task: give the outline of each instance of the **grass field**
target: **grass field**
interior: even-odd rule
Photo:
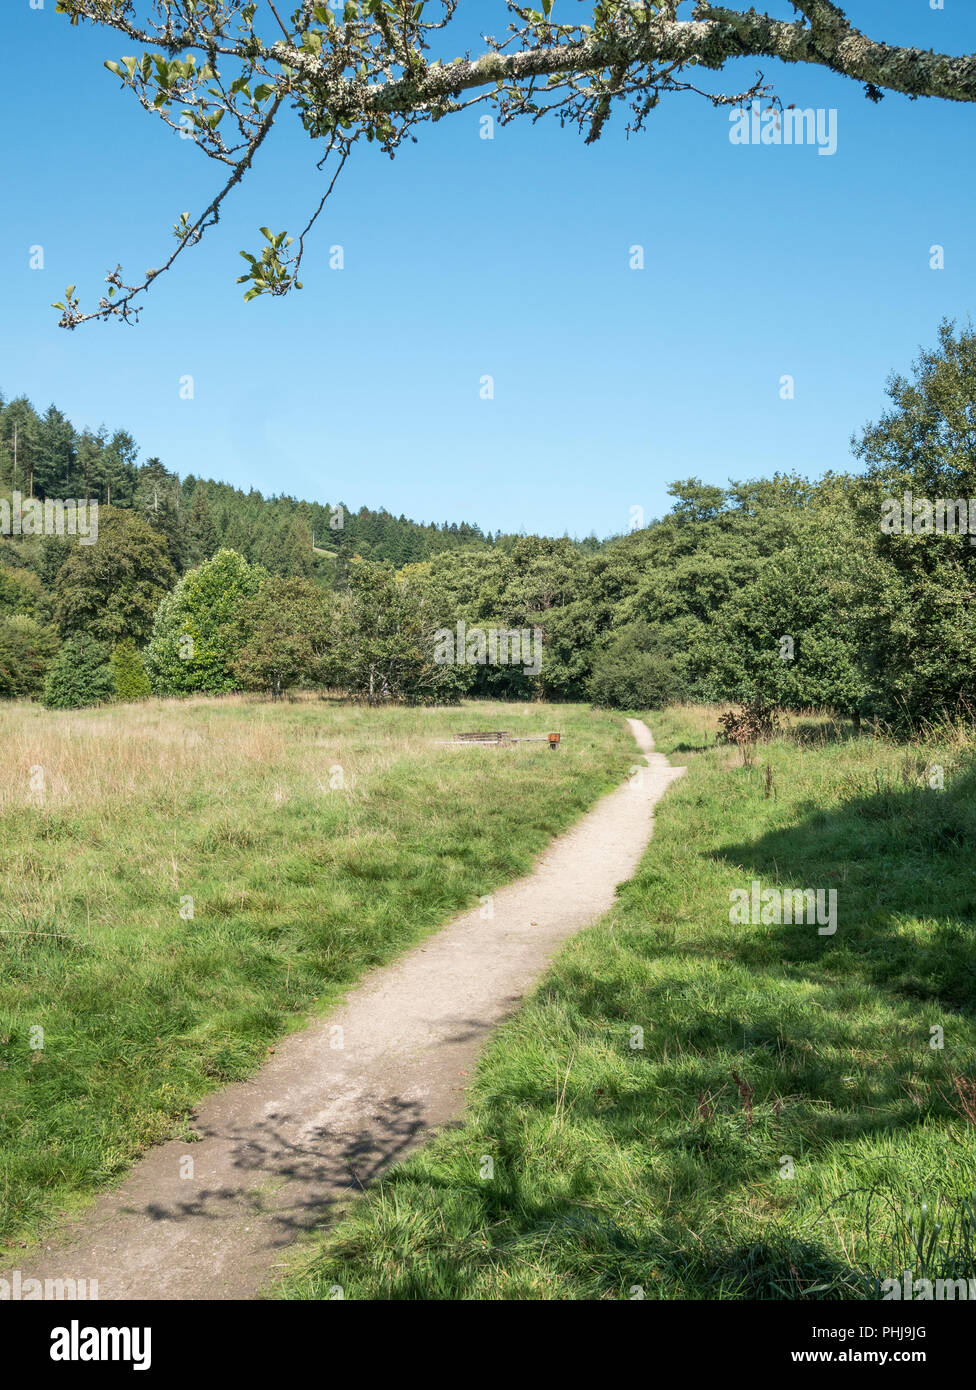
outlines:
[[[147,703],[56,715],[29,704],[0,706],[0,810],[3,846],[0,921],[0,1251],[36,1235],[48,1218],[119,1177],[146,1146],[180,1132],[192,1104],[210,1090],[253,1071],[283,1034],[313,1012],[323,1012],[365,969],[389,958],[484,893],[528,869],[535,854],[626,773],[635,753],[622,719],[571,706],[466,705],[454,710],[370,710],[312,698],[274,706],[243,698]],[[555,756],[542,743],[484,749],[439,747],[435,741],[467,728],[500,726],[519,733],[564,732],[568,741]]]
[[[347,1298],[451,1299],[726,1298],[816,1299],[878,1297],[877,1280],[910,1268],[916,1278],[976,1276],[976,1138],[976,888],[971,859],[976,832],[973,746],[950,729],[909,746],[862,736],[828,720],[804,719],[749,760],[715,741],[715,711],[680,709],[649,717],[659,749],[690,769],[658,808],[656,834],[638,872],[609,916],[566,947],[538,991],[494,1039],[476,1075],[467,1121],[437,1137],[352,1207],[344,1220],[306,1245],[279,1295],[322,1299],[338,1284]],[[837,933],[821,935],[816,925],[731,924],[730,893],[756,881],[767,887],[837,890]]]

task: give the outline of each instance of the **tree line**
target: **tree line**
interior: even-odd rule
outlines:
[[[947,322],[907,376],[889,379],[887,409],[851,441],[859,472],[829,472],[815,482],[791,473],[719,487],[693,479],[672,483],[670,513],[641,530],[600,543],[534,536],[486,536],[476,527],[423,527],[380,513],[358,513],[362,533],[331,530],[329,508],[175,478],[153,460],[139,469],[128,454],[130,492],[102,508],[97,545],[50,537],[3,541],[0,555],[0,693],[67,705],[156,694],[333,687],[363,698],[450,702],[463,696],[588,700],[611,707],[643,709],[675,699],[742,702],[757,708],[828,706],[860,719],[915,722],[968,711],[976,670],[972,601],[976,591],[976,501],[970,532],[966,499],[976,499],[976,332]],[[539,630],[544,645],[541,671],[475,660],[443,663],[437,658],[437,634],[462,622],[470,629]],[[15,401],[0,415],[0,467],[7,469],[8,418]],[[326,540],[324,556],[312,549],[312,524]],[[121,450],[105,435],[106,470]],[[176,528],[158,519],[164,495]]]
[[[139,515],[163,539],[170,562],[179,574],[215,554],[222,547],[233,549],[276,574],[291,577],[317,577],[330,584],[334,566],[341,574],[350,557],[389,560],[398,565],[427,558],[445,549],[493,543],[494,538],[467,522],[421,524],[383,510],[353,509],[338,499],[330,504],[313,503],[286,496],[265,497],[260,493],[188,474],[183,480],[154,456],[139,464],[139,447],[128,430],[79,429],[53,404],[42,414],[23,396],[7,400],[0,392],[0,495],[19,491],[23,497],[89,499]]]

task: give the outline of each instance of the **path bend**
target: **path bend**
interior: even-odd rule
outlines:
[[[362,1188],[463,1110],[465,1086],[488,1036],[535,983],[561,944],[610,909],[618,885],[632,876],[652,833],[654,805],[682,772],[654,750],[652,735],[642,720],[627,721],[646,762],[571,828],[552,842],[527,876],[494,892],[489,921],[479,908],[464,913],[390,963],[371,972],[349,991],[344,1005],[279,1043],[275,1055],[253,1078],[215,1092],[197,1106],[194,1124],[200,1141],[173,1140],[155,1148],[135,1165],[121,1186],[102,1196],[26,1261],[20,1278],[98,1280],[98,1299],[245,1299],[255,1297],[298,1234],[321,1223],[333,1203]],[[193,1178],[184,1177],[186,1156],[193,1159]]]

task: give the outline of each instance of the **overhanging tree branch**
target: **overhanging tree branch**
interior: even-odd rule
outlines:
[[[511,22],[504,43],[486,36],[484,53],[442,61],[429,59],[431,39],[454,19],[461,0],[432,0],[438,17],[425,19],[428,0],[347,0],[341,16],[320,0],[302,0],[289,17],[271,0],[59,0],[58,12],[120,33],[146,47],[142,54],[106,64],[145,107],[234,171],[217,196],[193,223],[185,213],[177,225],[179,249],[137,286],[124,286],[119,268],[107,277],[112,289],[93,312],[82,312],[72,286],[62,306],[62,326],[73,327],[90,319],[131,318],[150,283],[217,221],[223,200],[247,172],[287,97],[291,97],[305,131],[325,148],[318,167],[335,157],[340,170],[358,141],[376,142],[391,156],[421,121],[441,119],[480,102],[494,105],[502,122],[551,114],[578,126],[590,141],[599,137],[615,104],[628,103],[636,130],[666,93],[694,91],[716,104],[744,103],[772,93],[760,76],[746,92],[709,91],[689,80],[689,70],[715,73],[742,56],[823,67],[858,83],[877,101],[884,91],[964,102],[976,102],[976,55],[955,56],[886,44],[859,32],[834,0],[792,0],[796,20],[699,0],[595,0],[590,22],[566,24],[553,19],[554,0],[539,0],[540,10],[506,0]],[[263,229],[266,243],[260,257],[248,255],[248,295],[281,294],[295,287],[306,235],[335,185],[337,169],[293,254],[289,237]],[[255,26],[265,21],[285,37],[263,40]],[[218,129],[228,116],[238,135],[228,144]]]

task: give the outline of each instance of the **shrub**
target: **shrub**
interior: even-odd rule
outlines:
[[[587,686],[588,696],[595,705],[606,708],[629,709],[646,709],[659,707],[681,697],[680,682],[659,635],[645,623],[636,623],[620,630],[596,656]]]
[[[0,698],[32,697],[39,695],[43,688],[46,673],[57,647],[57,637],[52,627],[45,625],[26,615],[16,615],[0,618]]]
[[[779,719],[777,711],[773,705],[757,699],[742,706],[741,710],[731,710],[722,715],[719,720],[722,730],[719,738],[723,742],[740,746],[771,739],[779,728]]]
[[[41,702],[49,708],[65,709],[78,708],[98,704],[111,699],[115,690],[108,646],[83,634],[74,634],[64,642],[46,678]]]
[[[147,698],[151,693],[151,685],[141,656],[132,639],[124,639],[113,648],[110,661],[116,697],[121,701],[133,701]]]

